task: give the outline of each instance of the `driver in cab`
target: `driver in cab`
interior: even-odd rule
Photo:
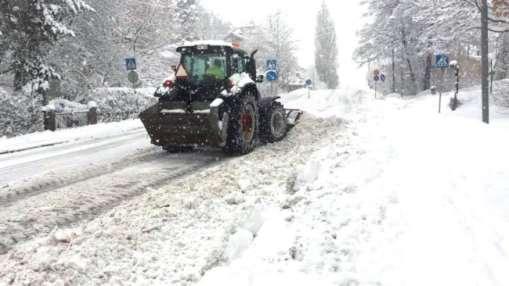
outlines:
[[[207,69],[206,74],[207,75],[212,77],[215,79],[219,80],[223,80],[225,77],[225,71],[223,67],[222,62],[220,59],[215,59],[214,61],[213,59],[213,64]]]

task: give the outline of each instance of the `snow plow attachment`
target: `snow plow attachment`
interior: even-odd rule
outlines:
[[[218,109],[211,108],[209,104],[201,103],[194,103],[190,106],[183,102],[160,102],[140,114],[140,118],[146,129],[151,139],[152,144],[163,147],[168,146],[182,146],[205,145],[217,147],[223,147],[226,140],[226,132],[219,117],[219,113]]]
[[[303,111],[295,109],[285,109],[286,113],[288,126],[291,128],[298,124],[298,122],[303,113]]]

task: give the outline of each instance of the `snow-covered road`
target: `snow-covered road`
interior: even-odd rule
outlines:
[[[119,132],[113,132],[108,135],[95,131],[91,138],[81,139],[73,138],[72,143],[60,143],[65,134],[77,130],[65,130],[55,133],[55,138],[46,145],[50,146],[1,154],[0,160],[0,254],[5,252],[14,245],[40,235],[44,235],[57,227],[70,226],[83,220],[90,219],[134,196],[142,194],[150,187],[155,188],[166,184],[172,180],[221,160],[224,156],[218,152],[203,150],[198,153],[171,155],[164,152],[159,148],[150,145],[150,141],[143,128],[138,127]]]
[[[373,101],[370,91],[348,90],[307,92],[299,91],[282,96],[286,106],[307,110],[300,123],[283,142],[262,146],[247,156],[226,159],[211,151],[196,154],[166,155],[142,148],[120,170],[34,196],[32,201],[16,202],[0,212],[0,217],[7,216],[8,233],[23,233],[17,230],[27,228],[43,233],[16,245],[0,258],[0,284],[97,285],[310,285],[509,285],[509,201],[508,136],[509,118],[500,112],[490,127],[479,123],[477,90],[462,91],[461,98],[465,104],[455,113],[436,114],[437,97],[427,95],[409,99],[391,97]],[[71,223],[54,230],[48,228],[58,217],[71,218]],[[112,209],[103,213],[95,211],[96,196],[108,198],[99,210]],[[92,216],[85,220],[72,220],[73,213]],[[17,208],[28,208],[25,213],[16,213]]]

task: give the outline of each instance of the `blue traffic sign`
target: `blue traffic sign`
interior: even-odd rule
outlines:
[[[270,70],[266,72],[266,77],[267,81],[277,81],[278,79],[278,75],[277,71],[273,70]]]
[[[380,76],[380,80],[383,82],[385,82],[386,78],[385,74],[381,74]]]
[[[435,56],[435,63],[434,67],[437,68],[448,68],[449,66],[449,58],[447,55],[443,54],[439,54]]]
[[[134,58],[126,58],[125,60],[126,68],[128,71],[132,71],[137,69],[136,59]]]
[[[307,79],[309,80],[306,80],[305,85],[309,87],[312,86],[313,83],[311,79]]]
[[[278,68],[277,65],[277,60],[271,59],[272,60],[267,60],[267,62],[266,69],[269,70],[276,70],[276,72]]]
[[[272,60],[267,60],[266,69],[266,79],[269,81],[277,81],[278,79],[278,71],[277,60],[271,59]]]

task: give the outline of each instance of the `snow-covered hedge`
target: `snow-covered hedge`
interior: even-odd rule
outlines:
[[[50,102],[47,106],[46,106],[42,108],[43,111],[47,111],[52,110],[58,113],[84,112],[87,112],[89,109],[87,105],[82,104],[63,99],[56,99],[51,101]]]
[[[43,110],[54,110],[59,113],[80,112],[87,112],[91,106],[97,107],[99,114],[117,115],[118,114],[135,114],[144,110],[157,102],[157,98],[153,97],[154,89],[148,88],[134,90],[129,88],[102,88],[93,90],[88,97],[88,102],[84,104],[77,103],[63,99],[53,99],[48,106],[43,107],[39,105],[40,100],[36,100],[28,95],[15,93],[8,89],[0,87],[0,136],[7,136],[9,137],[43,130]],[[126,116],[114,116],[120,120]]]
[[[131,113],[140,112],[157,102],[157,99],[153,96],[155,89],[151,88],[136,89],[136,90],[129,88],[101,88],[90,91],[89,100],[95,102],[97,105],[99,113]]]
[[[0,88],[0,136],[7,136],[9,137],[17,135],[29,133],[42,130],[43,129],[42,120],[42,114],[40,111],[40,107],[37,102],[30,97],[22,94],[18,94],[1,87]]]

